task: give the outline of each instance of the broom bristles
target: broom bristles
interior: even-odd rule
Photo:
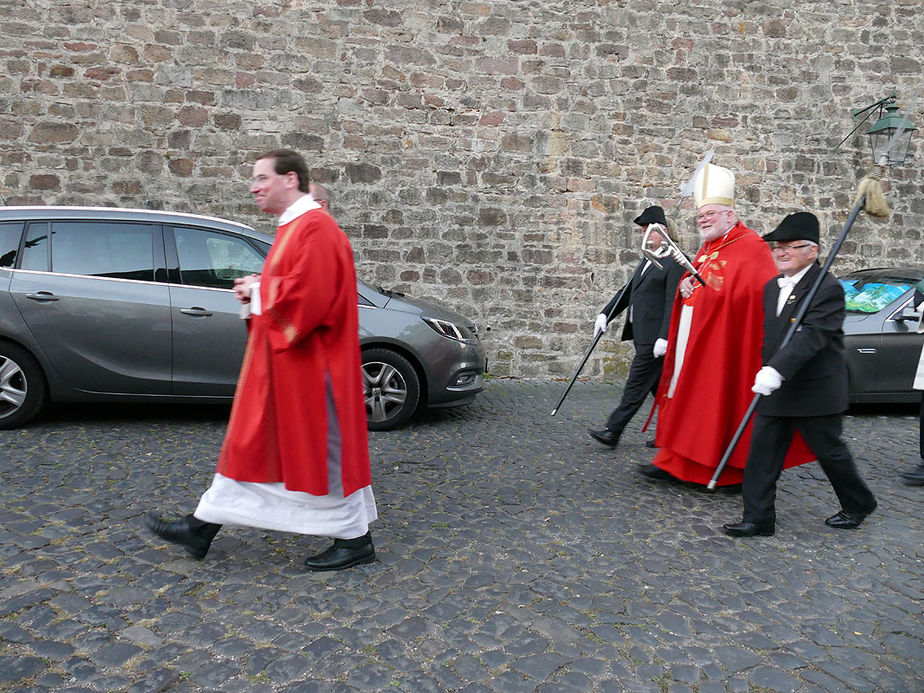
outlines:
[[[882,190],[881,178],[883,171],[883,167],[877,165],[868,175],[861,180],[858,190],[858,193],[853,205],[856,205],[865,193],[866,197],[864,205],[864,210],[872,216],[887,217],[892,213]]]
[[[667,227],[667,231],[670,239],[676,243],[679,242],[678,227],[675,221],[671,218],[666,217]]]

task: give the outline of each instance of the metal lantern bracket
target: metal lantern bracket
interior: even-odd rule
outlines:
[[[835,148],[836,150],[853,135],[873,114],[873,109],[879,108],[878,117],[882,117],[882,112],[886,105],[894,104],[897,99],[897,94],[894,88],[892,94],[869,105],[860,109],[851,109],[851,118],[856,121],[860,114],[867,113],[850,132],[846,137],[841,140]]]
[[[908,119],[898,113],[897,96],[895,89],[888,96],[860,109],[852,109],[851,114],[855,121],[862,116],[859,122],[843,140],[835,148],[839,147],[857,131],[874,113],[878,113],[878,120],[866,131],[873,157],[874,164],[882,166],[902,163],[906,157],[913,134],[917,129]]]

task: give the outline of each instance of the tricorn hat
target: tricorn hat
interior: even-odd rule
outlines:
[[[644,226],[656,223],[661,225],[667,227],[667,221],[663,209],[659,206],[656,205],[647,207],[639,216],[634,219],[634,223],[640,226]]]
[[[707,163],[699,172],[694,182],[694,201],[697,209],[707,204],[718,204],[734,208],[734,184],[735,180],[734,173],[729,169]]]
[[[796,212],[786,216],[772,232],[762,237],[766,242],[784,242],[800,240],[807,240],[817,245],[819,241],[819,223],[815,215],[809,212]]]

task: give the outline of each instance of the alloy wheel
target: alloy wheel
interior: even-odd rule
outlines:
[[[384,422],[397,415],[407,402],[408,388],[404,378],[397,368],[389,364],[377,361],[365,362],[362,368],[365,400],[368,420],[374,422]]]
[[[0,417],[7,417],[22,408],[27,396],[27,379],[20,366],[13,360],[0,355]]]

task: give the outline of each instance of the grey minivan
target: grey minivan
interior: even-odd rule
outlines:
[[[232,289],[234,278],[259,272],[273,239],[245,225],[218,218],[172,212],[113,208],[37,207],[0,207],[0,428],[15,428],[34,418],[48,402],[222,402],[232,398],[247,336]],[[470,403],[484,387],[485,355],[474,325],[456,313],[358,282],[359,323],[368,421],[371,430],[387,430],[407,422],[421,406],[436,407]]]

